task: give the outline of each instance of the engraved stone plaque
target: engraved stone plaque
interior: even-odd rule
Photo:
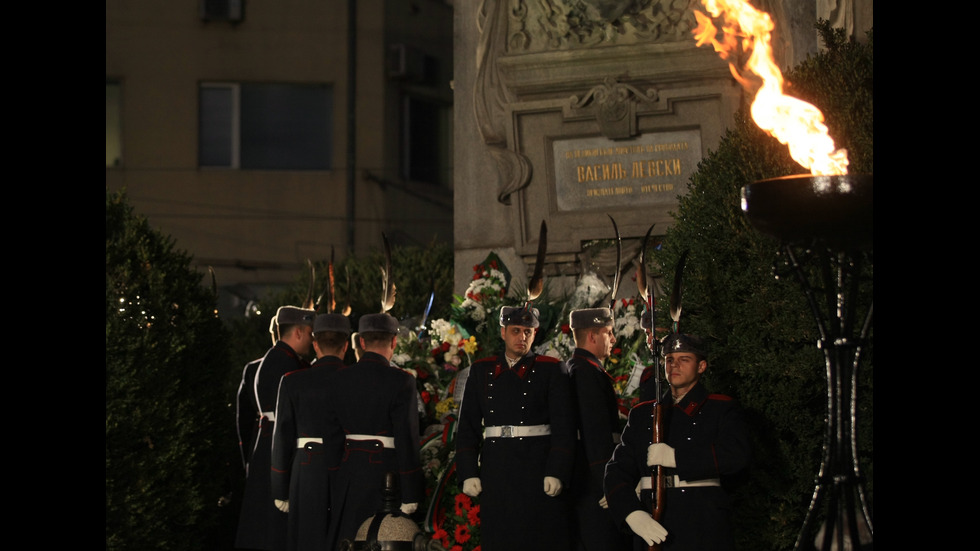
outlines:
[[[685,193],[688,180],[702,158],[700,130],[683,130],[647,133],[630,140],[612,140],[602,137],[553,140],[557,205],[560,212],[625,206],[630,207],[674,204],[677,195]]]

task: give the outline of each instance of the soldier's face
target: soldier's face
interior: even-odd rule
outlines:
[[[525,327],[516,325],[509,325],[501,328],[501,336],[505,343],[505,349],[508,355],[513,358],[520,357],[528,353],[534,340],[536,328]]]
[[[596,355],[598,359],[603,360],[611,355],[616,340],[611,327],[603,327],[594,332],[594,334],[601,353]]]
[[[301,355],[306,355],[310,354],[313,341],[312,331],[310,327],[302,326],[298,326],[296,330],[300,332],[297,335],[298,346],[296,352]]]
[[[686,352],[668,353],[665,358],[665,375],[668,382],[675,391],[685,391],[694,386],[706,368],[706,361],[702,360],[698,362],[696,354]]]

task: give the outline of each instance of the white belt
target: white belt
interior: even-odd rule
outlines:
[[[509,425],[501,426],[489,426],[484,428],[484,438],[491,438],[497,437],[504,438],[546,436],[551,434],[550,425],[517,426]]]
[[[721,486],[719,478],[688,481],[681,480],[677,475],[665,477],[665,487],[700,487]],[[652,489],[652,476],[642,477],[640,483],[640,489]]]
[[[322,438],[316,437],[306,437],[302,438],[297,438],[297,448],[305,448],[306,444],[311,443],[316,443],[321,444],[323,443]]]
[[[274,423],[275,421],[275,414],[274,410],[269,412],[262,412],[262,417],[263,417]]]
[[[393,437],[389,436],[358,434],[347,434],[346,437],[347,441],[376,441],[382,444],[386,448],[395,449],[395,441]]]

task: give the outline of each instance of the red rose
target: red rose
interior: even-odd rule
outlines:
[[[569,334],[570,332],[570,325],[566,323],[567,324],[562,324],[561,328],[561,332],[564,334]]]
[[[427,404],[431,402],[432,398],[430,393],[427,391],[423,391],[422,390],[421,395],[423,402]]]

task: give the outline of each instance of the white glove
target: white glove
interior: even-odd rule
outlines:
[[[650,444],[648,449],[647,466],[656,466],[658,465],[671,468],[676,467],[675,450],[667,444],[661,443]]]
[[[415,513],[418,508],[418,503],[402,503],[400,506],[400,510],[403,514],[408,515]]]
[[[606,497],[603,495],[599,501],[599,506],[604,509],[608,509],[608,503]]]
[[[648,513],[640,510],[636,510],[629,514],[625,520],[633,532],[644,540],[648,545],[652,545],[662,543],[665,539],[667,535],[667,530]]]
[[[480,478],[476,477],[472,477],[464,480],[462,489],[463,493],[471,497],[477,497],[482,491],[482,486]]]
[[[546,476],[544,479],[544,492],[548,495],[552,497],[559,495],[562,489],[562,484],[559,479],[554,477]]]
[[[277,509],[284,513],[289,513],[289,504],[288,500],[284,500],[274,499],[274,503]]]

